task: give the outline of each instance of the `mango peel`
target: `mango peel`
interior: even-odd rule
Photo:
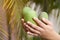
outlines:
[[[29,21],[33,23],[34,24],[36,24],[33,20],[32,18],[36,17],[40,19],[40,21],[43,17],[44,18],[48,19],[48,14],[46,12],[42,12],[38,15],[40,16],[37,16],[37,13],[29,7],[24,7],[23,9],[23,13],[24,19],[26,22]]]
[[[29,7],[24,7],[23,9],[23,13],[24,19],[26,22],[29,21],[33,23],[34,24],[36,24],[33,20],[32,18],[37,17],[37,16],[36,12]]]
[[[49,19],[48,18],[48,14],[46,12],[42,12],[40,13],[38,18],[41,20],[43,18]]]

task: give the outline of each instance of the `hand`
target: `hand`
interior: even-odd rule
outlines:
[[[33,18],[33,20],[38,24],[36,25],[28,21],[27,23],[23,21],[25,20],[23,18],[22,20],[23,24],[25,27],[23,28],[27,29],[27,33],[34,36],[39,36],[46,39],[51,40],[60,40],[60,35],[54,31],[56,30],[53,29],[53,24],[49,21],[47,19],[43,18],[41,22],[38,18]],[[42,21],[43,21],[43,22],[42,23]]]

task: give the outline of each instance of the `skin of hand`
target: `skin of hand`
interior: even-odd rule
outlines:
[[[60,40],[60,35],[58,33],[56,33],[56,31],[53,29],[53,24],[49,21],[47,19],[44,18],[42,18],[42,21],[37,18],[33,18],[33,19],[36,22],[37,25],[34,24],[28,21],[27,22],[24,22],[24,19],[22,19],[22,24],[24,25],[24,29],[27,30],[26,32],[27,32],[27,34],[29,34],[29,35],[33,35],[33,36],[39,36],[43,38],[48,39],[48,40]],[[43,22],[42,22],[43,21]]]

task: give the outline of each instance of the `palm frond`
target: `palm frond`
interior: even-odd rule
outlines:
[[[3,10],[1,6],[0,8],[0,36],[1,34],[0,38],[3,40],[8,40],[9,39],[8,36],[9,38],[8,29],[7,21],[6,12],[4,10],[4,8]],[[2,37],[2,35],[3,35],[3,36]]]

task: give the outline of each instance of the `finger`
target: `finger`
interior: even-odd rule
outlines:
[[[40,32],[32,28],[28,25],[25,23],[23,24],[32,32],[40,35]]]
[[[42,21],[48,25],[53,25],[51,22],[44,18],[42,18]]]
[[[39,32],[44,31],[44,29],[28,21],[27,24],[38,31],[41,31]]]
[[[22,23],[24,23],[24,19],[21,19]]]
[[[24,19],[21,19],[22,23],[22,25],[25,31],[27,32],[29,29],[24,26],[24,22],[25,24]]]
[[[29,35],[36,36],[37,38],[38,34],[33,33],[29,32],[26,33]]]
[[[44,28],[47,26],[41,21],[37,18],[33,18],[34,21],[40,26]]]

